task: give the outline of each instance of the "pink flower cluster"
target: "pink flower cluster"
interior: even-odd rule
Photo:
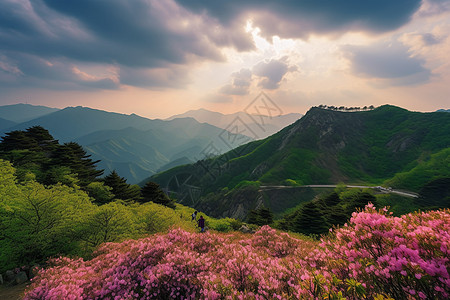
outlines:
[[[409,297],[424,299],[448,299],[450,295],[450,262],[450,214],[448,210],[434,211],[410,214],[399,217],[392,217],[385,209],[378,211],[370,203],[363,212],[353,213],[350,224],[332,232],[327,238],[322,240],[321,246],[325,248],[326,262],[334,274],[341,278],[352,278],[364,283],[368,293],[371,294],[376,292],[386,294],[396,299],[402,299]]]
[[[390,296],[396,299],[420,298],[427,299],[448,299],[450,286],[449,272],[450,214],[448,210],[411,214],[396,219],[383,211],[376,211],[370,204],[364,211],[354,214],[348,225],[334,230],[319,242],[294,238],[265,226],[253,235],[237,233],[224,234],[204,233],[191,233],[181,230],[173,230],[166,234],[155,235],[144,239],[104,244],[91,260],[61,258],[51,261],[52,266],[41,271],[25,295],[25,299],[315,299],[319,298],[336,299],[357,299]]]

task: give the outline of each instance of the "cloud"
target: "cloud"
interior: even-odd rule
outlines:
[[[38,86],[51,89],[82,88],[115,89],[127,84],[151,89],[168,87],[173,88],[185,87],[188,82],[180,77],[189,75],[188,67],[202,61],[224,61],[223,48],[233,48],[240,52],[256,49],[250,32],[245,31],[246,22],[251,19],[255,27],[260,27],[262,36],[269,38],[275,35],[292,38],[306,38],[312,34],[338,34],[349,31],[385,32],[398,28],[407,23],[420,6],[422,0],[396,0],[338,1],[334,0],[314,1],[284,1],[254,0],[244,1],[168,0],[164,1],[154,0],[83,0],[71,1],[49,0],[2,0],[0,4],[0,56],[6,57],[0,69],[0,86],[13,82],[18,87]],[[277,89],[286,71],[282,61],[270,61],[262,63],[251,70],[259,80],[258,85],[266,89]],[[118,70],[116,75],[90,77],[73,73],[74,66],[81,70],[80,65],[90,65],[107,69],[113,67]],[[239,82],[242,78],[232,76],[232,83],[221,91],[225,94],[248,94],[247,87]],[[31,68],[19,60],[26,56],[33,61]],[[38,61],[49,61],[53,66],[46,66]]]
[[[74,62],[59,59],[47,60],[34,55],[26,54],[15,54],[12,60],[6,56],[0,56],[0,74],[4,73],[0,78],[0,86],[19,87],[23,86],[32,87],[40,87],[44,86],[51,89],[58,90],[106,89],[109,90],[119,88],[118,81],[114,74],[104,74],[101,76],[93,75],[81,70]]]
[[[420,17],[433,17],[437,15],[440,15],[449,11],[450,11],[450,1],[446,0],[423,0],[422,6],[421,7],[417,14]]]
[[[163,86],[174,86],[177,81],[183,86],[182,80],[173,80],[177,75],[179,66],[187,66],[203,60],[223,61],[222,47],[233,47],[241,51],[253,49],[253,42],[250,35],[243,27],[230,31],[215,20],[203,15],[196,15],[171,1],[145,0],[104,0],[90,1],[86,0],[68,1],[46,0],[5,0],[0,2],[0,55],[7,57],[7,61],[16,61],[24,55],[34,56],[43,60],[71,63],[65,69],[70,69],[73,64],[93,64],[102,65],[106,68],[113,66],[122,69],[121,84],[135,84],[146,87]],[[18,67],[23,76],[16,78],[17,84],[32,80],[33,75],[23,69],[23,65]],[[66,75],[67,71],[62,67],[60,76],[53,76],[61,83],[62,79],[71,80]],[[107,79],[100,79],[99,85],[109,86],[104,84]],[[53,84],[42,86],[43,88],[54,88]],[[85,81],[89,87],[93,84],[92,80]],[[49,80],[46,68],[41,68]],[[162,72],[161,78],[157,78],[156,72]],[[143,75],[149,79],[137,79]],[[175,71],[169,70],[175,67]]]
[[[374,84],[379,87],[392,86],[421,84],[428,81],[431,75],[430,71],[424,67],[425,60],[420,57],[411,55],[408,48],[399,42],[394,42],[390,43],[382,43],[366,46],[346,46],[342,48],[351,65],[352,72],[357,76],[364,77],[371,79],[377,79]]]
[[[238,72],[235,72],[231,74],[231,79],[232,79],[231,83],[226,85],[221,88],[219,92],[226,95],[246,95],[249,93],[249,89],[252,82],[252,71],[249,69],[242,69]]]
[[[252,70],[254,75],[259,76],[261,79],[257,85],[265,89],[277,89],[279,86],[283,78],[288,72],[292,72],[297,70],[297,66],[289,66],[287,56],[286,56],[278,60],[276,59],[272,59],[268,61],[263,61],[254,66]]]
[[[250,69],[245,68],[231,74],[231,82],[223,86],[219,89],[219,93],[223,95],[248,95],[254,81],[257,81],[257,86],[264,89],[273,90],[278,89],[282,81],[287,73],[296,71],[297,67],[294,65],[289,65],[288,58],[289,57],[285,56],[279,59],[273,59],[261,61],[255,65]]]
[[[255,26],[261,28],[262,34],[268,37],[275,35],[288,38],[305,38],[312,34],[320,34],[341,33],[347,31],[357,31],[384,32],[396,29],[407,23],[419,8],[422,0],[368,0],[364,1],[356,0],[338,1],[334,0],[312,1],[279,1],[261,0],[239,1],[235,0],[221,1],[197,0],[176,0],[182,5],[197,14],[205,14],[219,20],[225,27],[239,19],[245,20],[251,17]]]

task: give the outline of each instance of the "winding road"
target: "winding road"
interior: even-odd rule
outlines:
[[[345,185],[345,187],[350,188],[366,188],[375,189],[383,193],[390,193],[397,194],[408,197],[417,198],[420,196],[416,193],[408,191],[404,191],[394,190],[390,188],[386,188],[379,186],[365,186],[349,185]],[[286,189],[307,188],[335,188],[339,185],[314,185],[292,186],[285,186],[280,185],[276,186],[260,186],[260,191],[268,190],[281,189]]]

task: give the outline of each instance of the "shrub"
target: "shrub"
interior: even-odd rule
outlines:
[[[340,228],[335,228],[319,242],[309,239],[298,239],[265,226],[251,236],[240,233],[192,233],[179,229],[173,230],[166,234],[158,234],[139,240],[131,240],[120,243],[105,243],[91,260],[60,258],[52,261],[53,266],[42,270],[26,292],[25,299],[161,299],[176,298],[183,299],[348,299],[412,299],[448,299],[450,286],[449,270],[450,214],[448,210],[409,214],[399,218],[393,217],[386,211],[378,211],[370,204],[364,211],[354,213],[349,223]]]

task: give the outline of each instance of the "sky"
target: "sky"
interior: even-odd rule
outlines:
[[[72,1],[50,0],[1,0],[0,5],[0,105],[23,103],[61,108],[69,106],[84,106],[128,114],[133,113],[152,118],[163,118],[189,110],[203,108],[224,113],[231,113],[245,110],[263,93],[277,109],[277,113],[305,113],[310,107],[322,104],[338,106],[362,106],[390,104],[416,111],[432,111],[450,108],[450,0],[315,0],[251,0],[247,1],[175,0],[82,0]]]

